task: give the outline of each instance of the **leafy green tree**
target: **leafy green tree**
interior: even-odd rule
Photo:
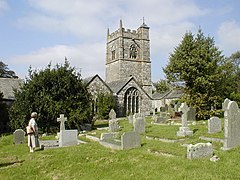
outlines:
[[[183,39],[179,45],[170,56],[169,62],[164,71],[167,77],[170,82],[176,82],[180,81],[185,83],[184,91],[185,95],[183,98],[187,103],[187,104],[196,108],[197,110],[197,119],[206,119],[213,115],[219,113],[218,108],[220,108],[224,98],[229,95],[228,85],[229,81],[226,81],[230,78],[231,73],[229,69],[233,67],[229,64],[221,53],[222,53],[215,45],[214,39],[210,37],[205,37],[201,29],[200,29],[195,37],[191,32],[187,32],[184,36]]]
[[[240,51],[238,51],[234,53],[228,58],[228,60],[231,64],[232,63],[233,68],[232,72],[233,72],[232,76],[233,76],[231,80],[233,86],[233,90],[230,96],[230,99],[236,101],[240,106]]]
[[[18,78],[18,76],[16,76],[15,72],[11,70],[10,71],[8,67],[4,62],[0,61],[0,77],[5,78]]]
[[[100,92],[97,95],[97,103],[96,101],[97,110],[96,115],[98,119],[108,119],[109,114],[110,110],[114,108],[115,104],[114,98],[112,94]]]
[[[80,124],[86,122],[91,123],[91,96],[88,91],[86,86],[83,82],[80,74],[76,72],[75,68],[71,67],[66,60],[64,65],[57,64],[53,69],[50,63],[46,69],[36,71],[32,71],[30,67],[29,72],[29,77],[24,85],[20,90],[15,92],[15,96],[16,100],[10,110],[10,121],[12,129],[20,128],[24,128],[27,124],[29,120],[30,113],[34,111],[38,113],[38,118],[37,120],[39,128],[44,132],[56,132],[59,128],[59,123],[56,121],[60,114],[64,114],[68,119],[66,123],[67,128],[76,128],[80,131]]]
[[[168,80],[164,80],[162,79],[157,82],[152,84],[155,86],[157,92],[159,93],[163,93],[170,90],[171,89],[171,85],[166,81]]]

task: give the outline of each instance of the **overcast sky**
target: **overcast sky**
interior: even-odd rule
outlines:
[[[21,78],[27,77],[29,66],[38,69],[44,68],[51,62],[53,66],[57,63],[63,64],[66,56],[72,66],[76,67],[81,73],[84,78],[98,74],[105,80],[105,60],[106,38],[107,28],[112,32],[119,28],[119,22],[122,18],[124,28],[129,29],[137,29],[142,23],[142,18],[145,17],[145,22],[150,28],[151,61],[152,63],[152,81],[157,81],[165,78],[162,68],[165,67],[168,62],[169,55],[180,42],[187,31],[191,31],[195,35],[200,26],[206,36],[214,37],[215,43],[226,57],[240,49],[240,0],[131,0],[0,0],[0,59]]]

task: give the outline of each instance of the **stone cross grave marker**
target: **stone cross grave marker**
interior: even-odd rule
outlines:
[[[65,121],[67,121],[67,117],[64,117],[64,114],[60,114],[60,118],[57,118],[57,122],[60,122],[60,131],[63,130],[65,130]]]
[[[179,127],[179,131],[177,132],[177,136],[191,136],[193,135],[193,131],[188,128],[187,120],[187,116],[189,109],[189,108],[186,103],[182,103],[179,109],[181,112],[182,110],[183,115],[182,113],[182,127]]]
[[[115,119],[116,119],[116,111],[115,113],[114,109],[111,109],[110,113],[109,114],[109,118],[110,120]]]
[[[14,134],[14,144],[23,144],[24,143],[24,139],[25,133],[22,129],[19,129],[15,130],[13,134]]]
[[[190,108],[188,107],[186,103],[182,103],[179,109],[181,112],[182,110],[183,115],[182,113],[182,127],[187,127],[187,118],[188,112]]]

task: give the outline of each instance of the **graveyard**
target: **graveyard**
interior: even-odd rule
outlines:
[[[21,139],[22,131],[14,132],[17,134],[0,136],[0,179],[190,179],[235,179],[239,177],[238,164],[240,160],[238,142],[231,131],[224,129],[224,125],[229,127],[232,126],[231,121],[234,116],[230,113],[235,113],[234,110],[228,109],[224,118],[213,117],[207,121],[184,121],[184,115],[179,119],[173,122],[168,120],[164,122],[158,123],[154,122],[155,116],[136,116],[131,120],[132,117],[96,121],[94,130],[81,132],[77,136],[79,143],[75,144],[60,146],[61,136],[59,136],[59,147],[37,149],[34,153],[30,153],[27,144],[27,138]],[[60,134],[66,137],[65,133],[69,131],[64,128],[64,122],[68,120],[61,114],[59,120],[60,124]],[[56,134],[50,134],[39,137],[41,142],[48,141],[56,141]],[[223,104],[223,108],[230,108],[235,105],[233,101],[226,100]],[[124,138],[126,134],[132,135],[126,146],[121,144],[125,143]],[[183,128],[193,132],[189,134],[179,133]],[[128,147],[135,138],[137,140],[132,147]],[[237,122],[233,119],[234,126],[237,126]],[[113,120],[115,123],[108,122]]]

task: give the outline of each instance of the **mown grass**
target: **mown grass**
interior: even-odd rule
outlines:
[[[40,150],[30,154],[26,143],[21,145],[13,145],[13,135],[0,137],[0,179],[75,179],[85,179],[89,180],[93,179],[115,179],[138,179],[201,179],[238,179],[240,176],[239,168],[240,156],[240,148],[236,148],[229,151],[221,151],[222,144],[213,142],[214,148],[214,153],[220,157],[220,161],[212,162],[207,158],[192,160],[186,159],[186,147],[181,145],[185,143],[190,143],[205,142],[199,139],[199,136],[204,136],[211,137],[207,133],[207,125],[199,122],[194,126],[190,126],[190,129],[194,130],[194,135],[176,143],[170,143],[147,139],[145,136],[149,136],[161,138],[179,139],[176,135],[179,126],[159,126],[150,124],[151,119],[147,119],[146,133],[141,136],[142,148],[120,151],[102,147],[99,143],[90,141],[86,144],[76,146],[45,150]],[[120,121],[121,133],[132,130],[133,127],[125,120]],[[218,133],[217,137],[223,138],[223,133]],[[50,139],[55,137],[53,135]]]

